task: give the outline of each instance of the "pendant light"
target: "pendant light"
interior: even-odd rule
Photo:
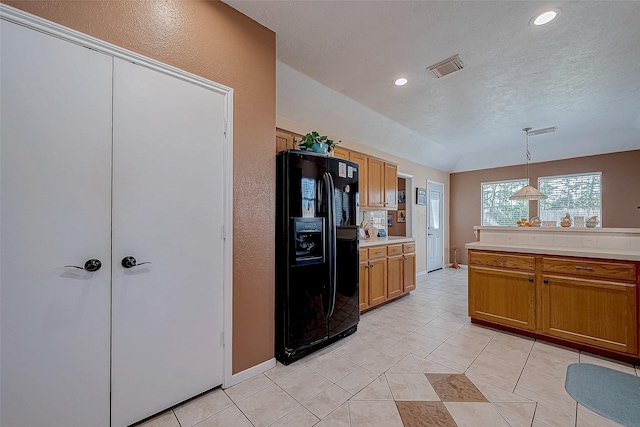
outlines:
[[[542,200],[547,199],[547,196],[543,194],[537,189],[530,185],[526,185],[515,193],[508,199],[513,200]],[[529,131],[531,131],[530,127],[522,129],[525,133],[526,137],[526,168],[527,182],[529,182],[529,164],[531,157],[529,150],[528,143]]]

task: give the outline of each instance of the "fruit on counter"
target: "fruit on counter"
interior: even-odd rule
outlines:
[[[516,222],[519,227],[521,227],[525,226],[529,227],[533,224],[525,218],[522,218],[522,219]]]

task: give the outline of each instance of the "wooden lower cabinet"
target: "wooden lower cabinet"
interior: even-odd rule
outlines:
[[[387,301],[400,297],[408,293],[416,288],[416,270],[415,243],[396,244],[390,243],[360,249],[360,311],[372,308]]]
[[[392,256],[387,258],[388,278],[388,298],[394,298],[403,294],[403,262],[404,258],[402,254],[397,256]]]
[[[369,259],[368,266],[369,294],[369,306],[371,307],[380,304],[387,300],[387,258],[370,260]]]
[[[405,254],[403,262],[403,292],[406,293],[416,289],[416,258],[415,254]]]
[[[522,329],[535,330],[535,274],[531,272],[513,271],[482,267],[473,267],[469,268],[469,308],[470,316]]]
[[[637,288],[640,283],[640,264],[628,261],[604,260],[584,258],[494,252],[488,251],[469,251],[469,314],[472,318],[531,332],[541,338],[548,337],[570,346],[585,347],[611,355],[640,356],[638,305],[639,297]],[[504,268],[505,264],[516,268]]]
[[[543,332],[548,335],[623,353],[636,354],[637,350],[636,285],[600,280],[549,275],[542,275],[542,316]]]
[[[368,259],[363,262],[361,261],[359,264],[359,277],[360,279],[359,284],[360,306],[360,311],[366,310],[369,306],[369,277],[368,270],[369,272],[368,263]]]

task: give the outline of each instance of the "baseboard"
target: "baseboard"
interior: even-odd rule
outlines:
[[[241,382],[251,378],[264,372],[275,367],[276,365],[276,358],[271,359],[266,361],[238,373],[231,375],[231,379],[229,384],[225,384],[222,388],[228,388]]]

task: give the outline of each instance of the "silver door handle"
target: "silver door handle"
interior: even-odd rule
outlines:
[[[136,259],[131,256],[127,256],[122,259],[121,264],[124,268],[131,268],[137,266],[139,266],[145,264],[149,264],[152,262],[147,262],[137,263]]]
[[[75,268],[91,272],[99,270],[101,267],[101,261],[97,259],[91,259],[87,261],[86,262],[84,266],[85,267],[81,267],[72,265],[66,265],[65,268],[68,267]]]

